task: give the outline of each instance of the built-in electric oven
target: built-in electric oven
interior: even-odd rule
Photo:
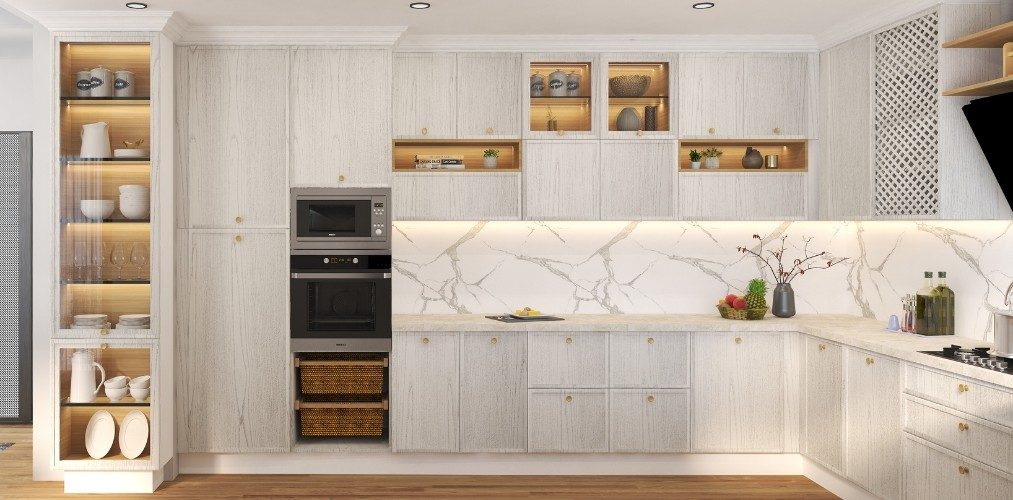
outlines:
[[[290,281],[291,303],[291,345],[293,352],[389,352],[391,345],[391,254],[387,251],[304,251],[292,252]]]
[[[391,222],[389,188],[294,188],[291,197],[291,249],[390,249],[389,233]]]

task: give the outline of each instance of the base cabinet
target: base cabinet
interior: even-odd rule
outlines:
[[[609,426],[608,422],[609,400],[608,389],[581,389],[567,390],[545,389],[531,389],[528,395],[528,450],[532,452],[553,453],[582,453],[605,452],[609,451]]]
[[[522,333],[468,333],[461,333],[460,408],[461,429],[460,448],[462,452],[525,452],[527,447],[527,337]]]
[[[645,453],[683,453],[689,451],[689,390],[665,390],[615,389],[610,392],[609,411],[609,427],[610,452]]]
[[[804,434],[804,455],[839,473],[843,472],[844,416],[844,383],[843,350],[840,346],[821,339],[808,337],[805,341],[805,382],[803,392]]]
[[[390,437],[392,450],[398,452],[455,452],[459,450],[460,417],[459,354],[459,334],[451,332],[394,332],[393,337],[390,373]]]
[[[990,467],[961,459],[956,455],[914,437],[905,437],[903,445],[904,467],[904,498],[913,500],[938,499],[1008,500],[1013,489],[1013,477]]]
[[[846,431],[845,470],[846,476],[873,493],[884,498],[899,498],[900,492],[902,429],[900,363],[894,360],[849,348],[846,352]]]

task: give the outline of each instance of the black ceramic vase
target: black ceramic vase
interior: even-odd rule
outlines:
[[[776,317],[787,318],[793,317],[796,313],[794,293],[790,283],[778,283],[773,292],[773,303],[772,312]]]

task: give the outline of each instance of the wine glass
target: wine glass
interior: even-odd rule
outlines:
[[[111,263],[117,268],[118,275],[121,280],[123,277],[123,267],[127,262],[128,258],[126,252],[122,243],[114,243],[110,258]]]
[[[103,273],[102,269],[105,259],[105,244],[100,241],[95,241],[90,247],[91,252],[89,261],[96,281],[101,281],[103,278]]]
[[[130,259],[131,263],[137,268],[137,274],[138,280],[146,275],[144,268],[148,262],[148,247],[143,243],[134,243],[131,250]]]
[[[73,246],[73,268],[72,279],[83,279],[85,276],[85,271],[88,264],[88,250],[85,241],[76,241]]]

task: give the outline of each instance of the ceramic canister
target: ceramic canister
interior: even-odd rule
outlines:
[[[115,73],[114,87],[115,97],[133,97],[135,94],[135,78],[133,72],[126,70],[120,70]]]
[[[91,97],[109,97],[113,96],[113,71],[100,66],[91,70],[90,74],[91,78]]]
[[[567,82],[566,87],[568,96],[578,96],[580,93],[581,79],[581,75],[576,73],[575,71],[571,71],[567,76]]]
[[[567,74],[560,69],[557,69],[549,75],[548,85],[550,96],[557,97],[566,96]]]
[[[91,97],[91,74],[90,70],[85,70],[77,72],[75,84],[76,88],[76,97]]]
[[[544,94],[545,85],[545,81],[544,77],[537,72],[530,76],[530,93],[531,97],[542,97]]]

